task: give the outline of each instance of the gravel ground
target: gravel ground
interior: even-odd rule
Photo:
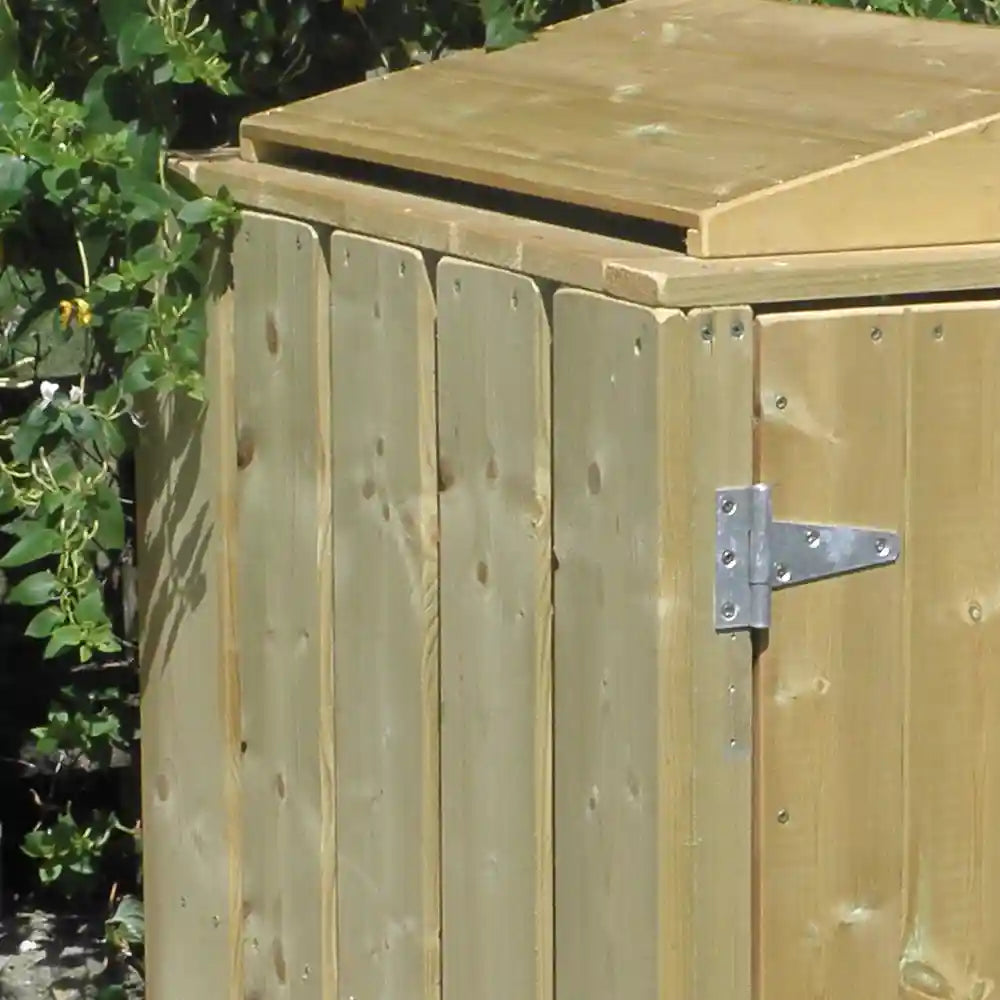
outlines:
[[[123,983],[123,992],[107,990],[110,984],[123,981],[121,976],[113,976],[109,971],[101,924],[88,919],[49,915],[38,910],[9,916],[0,921],[0,1000],[103,1000],[102,994],[110,1000],[140,1000],[143,996],[142,984],[133,970],[128,970]]]

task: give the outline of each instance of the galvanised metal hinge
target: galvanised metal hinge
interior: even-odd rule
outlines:
[[[900,535],[891,531],[843,526],[773,521],[770,486],[759,484],[747,487],[721,489],[716,492],[716,534],[715,619],[717,631],[769,628],[771,623],[771,594],[773,590],[893,563],[898,560],[901,550]]]

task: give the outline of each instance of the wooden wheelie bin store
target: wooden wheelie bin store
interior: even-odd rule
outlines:
[[[988,1000],[1000,974],[1000,31],[763,0],[633,0],[558,26],[503,53],[469,52],[246,118],[240,148],[173,163],[209,191],[225,186],[245,210],[230,253],[219,257],[207,355],[208,403],[152,405],[140,463],[145,893],[150,1000]]]

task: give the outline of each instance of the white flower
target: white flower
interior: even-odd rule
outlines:
[[[71,403],[79,404],[83,402],[84,392],[82,385],[73,385],[69,391],[69,398]]]
[[[40,388],[40,393],[42,401],[39,408],[43,410],[52,403],[59,388],[58,384],[50,381],[42,381]]]

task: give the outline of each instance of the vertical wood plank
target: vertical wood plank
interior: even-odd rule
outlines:
[[[434,300],[423,260],[417,251],[340,232],[332,238],[333,406],[337,796],[341,1000],[426,1000],[440,993],[439,751],[437,477]]]
[[[900,996],[908,1000],[936,997],[984,998],[993,994],[1000,979],[1000,906],[995,889],[1000,881],[1000,742],[997,731],[1000,708],[1000,574],[997,567],[1000,548],[1000,452],[996,443],[1000,417],[1000,341],[997,330],[1000,302],[920,306],[910,315],[911,357],[908,514],[904,550],[909,599],[903,629],[910,665],[907,748],[907,842],[902,953],[899,960]]]
[[[205,372],[207,407],[177,395],[150,400],[137,454],[138,567],[140,618],[144,902],[146,918],[146,991],[151,1000],[165,1000],[180,995],[196,1000],[242,999],[241,946],[240,825],[238,787],[238,700],[230,561],[235,529],[233,502],[235,463],[232,429],[232,381],[233,299],[229,287],[230,256],[226,251],[214,259]]]
[[[236,387],[239,536],[238,552],[239,638],[243,711],[244,889],[246,997],[261,1000],[274,997],[326,998],[333,961],[334,863],[330,801],[333,793],[332,690],[332,558],[330,541],[329,277],[317,231],[303,223],[246,213],[235,246]]]
[[[904,593],[902,570],[896,566],[791,588],[775,595],[768,647],[759,658],[760,996],[775,1000],[817,996],[897,996],[899,988],[900,888],[902,873],[904,658],[901,622]],[[760,318],[760,479],[772,485],[775,518],[903,529],[907,422],[907,350],[902,311],[850,310]]]
[[[552,987],[551,684],[551,562],[550,336],[544,303],[536,285],[526,276],[446,259],[438,267],[440,464],[441,470],[441,635],[443,994],[446,1000],[550,1000]]]
[[[639,307],[568,289],[556,294],[553,362],[555,590],[555,791],[556,995],[562,1000],[587,1000],[617,996],[726,1000],[750,996],[750,647],[745,637],[717,637],[713,623],[714,490],[728,482],[748,482],[752,469],[752,347],[747,310],[691,317]],[[731,336],[736,319],[743,321],[742,337]]]
[[[690,995],[701,1000],[750,1000],[753,988],[752,864],[753,850],[753,651],[748,633],[718,634],[714,624],[715,492],[720,488],[754,482],[753,418],[755,349],[751,310],[736,309],[693,312],[688,319],[696,346],[693,367],[691,462],[694,506],[689,527],[678,522],[676,531],[691,530],[692,628],[692,791],[694,882],[692,890],[694,963]],[[664,489],[677,490],[676,479]]]

